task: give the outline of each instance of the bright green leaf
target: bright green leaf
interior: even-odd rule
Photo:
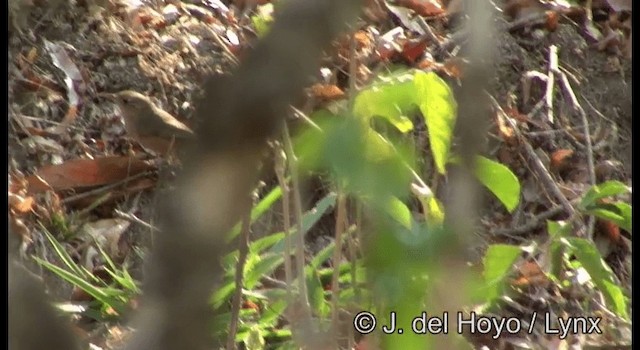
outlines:
[[[414,79],[416,102],[423,116],[428,130],[430,146],[432,151],[436,167],[439,173],[444,174],[447,161],[449,156],[451,141],[457,113],[457,104],[449,87],[437,74],[433,73],[417,72]]]
[[[475,174],[479,181],[493,193],[501,202],[505,206],[509,212],[513,212],[519,203],[520,195],[520,184],[517,178],[509,168],[499,163],[483,157],[479,156],[476,159],[476,165]]]
[[[608,303],[616,308],[613,310],[622,317],[628,318],[627,311],[627,306],[621,288],[615,284],[615,278],[612,271],[603,259],[594,243],[585,239],[572,237],[567,239],[572,249],[572,253],[574,254],[591,277],[596,286],[602,291]]]
[[[413,129],[413,124],[407,116],[415,107],[413,76],[410,74],[404,74],[398,77],[391,78],[383,82],[378,82],[360,92],[355,98],[353,110],[354,115],[366,121],[373,117],[381,117],[385,119],[399,130],[400,132],[405,133]]]
[[[503,285],[511,270],[514,263],[522,252],[521,248],[513,245],[496,244],[497,245],[490,245],[483,259],[484,268],[483,273],[487,287],[486,300],[488,301],[493,299],[498,296]]]
[[[621,194],[626,193],[630,191],[629,187],[623,183],[618,181],[608,181],[591,187],[583,197],[578,208],[583,209],[587,209],[600,199]]]

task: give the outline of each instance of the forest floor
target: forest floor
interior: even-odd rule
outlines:
[[[164,186],[158,186],[158,160],[126,136],[118,110],[97,94],[128,89],[145,93],[171,114],[196,129],[198,124],[192,117],[204,78],[229,72],[258,39],[263,27],[268,25],[271,8],[264,4],[254,9],[240,1],[176,1],[154,4],[132,0],[49,2],[13,1],[9,38],[9,192],[11,229],[20,239],[19,249],[26,260],[33,255],[49,262],[59,262],[43,232],[50,232],[77,263],[97,274],[105,263],[96,247],[96,239],[117,264],[133,261],[130,271],[136,279],[142,278],[139,262],[152,241],[158,219],[155,206]],[[591,184],[615,179],[631,187],[631,104],[631,1],[594,1],[589,12],[581,4],[565,5],[563,1],[497,1],[495,24],[496,47],[489,91],[504,113],[519,122],[526,139],[569,201],[581,196]],[[399,1],[394,5],[370,0],[350,47],[348,36],[338,39],[323,59],[315,84],[310,86],[303,109],[308,112],[332,102],[349,98],[349,79],[357,79],[357,86],[365,86],[377,74],[398,66],[435,71],[454,88],[464,79],[464,15],[455,8],[461,2],[432,0],[423,2]],[[508,139],[508,131],[496,116],[491,122],[486,155],[509,167],[522,183],[522,203],[515,214],[509,214],[492,201],[482,210],[480,233],[486,245],[494,243],[526,244],[547,235],[544,221],[522,232],[518,229],[553,208],[556,201]],[[599,219],[593,236],[596,246],[627,292],[631,289],[630,232]],[[25,263],[44,280],[49,293],[56,301],[78,303],[90,301],[92,297],[35,263]],[[310,251],[317,252],[331,240],[335,222],[330,211],[307,236]],[[617,327],[589,340],[593,345],[630,344],[630,324],[615,320]],[[99,326],[82,324],[87,339],[104,348],[112,348],[115,336],[95,331]],[[271,232],[282,226],[282,214],[275,209],[260,220],[253,230]],[[591,146],[587,145],[580,108],[586,113]],[[549,76],[556,81],[549,99],[544,98]],[[592,157],[596,179],[590,178],[588,156]],[[356,59],[356,77],[349,77],[351,60]],[[557,70],[549,68],[557,57]],[[560,212],[545,219],[563,217]],[[491,344],[477,338],[475,344]]]

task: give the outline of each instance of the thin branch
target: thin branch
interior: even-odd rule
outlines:
[[[116,209],[114,212],[115,216],[118,218],[124,219],[129,221],[140,225],[151,230],[152,231],[159,232],[160,230],[156,227],[142,220],[132,213],[126,213]]]
[[[531,218],[527,218],[527,223],[522,225],[511,228],[495,229],[490,231],[492,236],[505,236],[511,238],[517,239],[519,235],[522,235],[531,231],[539,227],[544,224],[546,220],[560,213],[565,210],[563,206],[558,205],[551,208]]]
[[[297,159],[294,152],[293,147],[287,125],[283,122],[283,134],[285,150],[289,165],[289,171],[292,181],[294,198],[294,212],[297,228],[297,237],[295,254],[296,262],[296,269],[299,286],[299,297],[302,316],[304,324],[311,326],[311,311],[308,296],[305,274],[305,260],[304,237],[302,222],[303,215],[302,210],[302,201],[300,191],[300,181],[298,171]]]
[[[547,79],[547,83],[545,93],[545,100],[547,115],[547,119],[552,125],[554,121],[553,110],[553,94],[555,77],[554,76],[555,72],[558,71],[558,49],[556,45],[551,45],[549,49],[549,65]]]
[[[561,84],[569,100],[574,111],[575,111],[580,115],[583,125],[583,130],[585,137],[587,161],[587,165],[590,184],[593,186],[596,182],[595,169],[593,157],[593,149],[588,119],[584,110],[578,101],[567,77],[564,73],[559,70],[557,72],[560,77]],[[595,224],[595,218],[592,214],[588,219],[587,234],[588,239],[593,239],[594,228]]]
[[[332,293],[331,299],[332,311],[332,326],[334,331],[334,335],[337,335],[339,330],[338,325],[338,308],[339,285],[338,283],[340,271],[339,266],[342,259],[342,242],[344,230],[349,225],[346,225],[346,200],[344,194],[339,194],[337,200],[337,207],[336,209],[337,213],[335,221],[335,244],[333,258],[332,257],[333,265],[332,285],[331,289]]]
[[[155,173],[154,171],[148,171],[146,172],[140,173],[126,178],[117,182],[97,188],[93,190],[88,191],[72,196],[63,199],[60,201],[64,204],[68,204],[91,196],[96,195],[107,192],[131,181],[151,175]]]
[[[282,190],[283,225],[285,236],[284,267],[285,265],[285,279],[287,286],[287,295],[290,301],[293,294],[291,290],[292,286],[291,243],[290,202],[290,189],[285,175],[286,167],[286,154],[281,145],[279,144],[275,151],[276,152],[275,156],[276,160],[275,169],[279,184]]]
[[[231,313],[231,318],[229,332],[227,340],[227,350],[232,350],[236,349],[236,342],[235,340],[237,332],[239,320],[239,315],[242,297],[244,269],[248,253],[250,229],[251,217],[251,210],[247,210],[243,218],[241,234],[238,244],[239,244],[239,253],[238,262],[236,267],[235,280],[235,291],[232,302]]]
[[[540,178],[542,183],[545,187],[561,204],[563,208],[572,218],[576,216],[576,212],[574,208],[561,191],[544,165],[527,140],[522,134],[513,119],[507,116],[493,96],[488,95],[497,111],[503,114],[505,119],[513,129],[519,141],[522,145],[532,167]]]

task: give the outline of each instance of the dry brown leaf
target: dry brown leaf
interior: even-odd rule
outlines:
[[[418,58],[419,58],[424,54],[427,47],[429,41],[428,37],[424,36],[415,40],[409,40],[403,43],[401,54],[404,59],[411,64],[414,64]]]
[[[408,8],[414,11],[421,16],[430,17],[442,15],[446,13],[446,12],[440,0],[397,0],[395,5]]]
[[[313,98],[323,102],[327,102],[341,99],[345,97],[345,93],[337,86],[332,84],[315,84],[309,88],[309,92]]]
[[[91,195],[84,196],[74,200],[67,199],[65,204],[71,208],[80,209],[93,205],[96,201],[101,200],[101,206],[108,206],[125,197],[153,188],[156,184],[156,179],[144,177],[128,181],[120,187],[112,189],[108,192],[108,196],[107,198],[103,192],[99,192]]]
[[[564,171],[568,169],[571,164],[571,159],[574,153],[574,151],[570,149],[561,149],[553,152],[550,156],[550,170],[559,173]]]
[[[512,145],[516,144],[517,140],[514,131],[512,127],[506,123],[505,119],[496,113],[497,114],[496,118],[496,122],[498,129],[498,134],[507,144]]]
[[[555,31],[557,28],[559,23],[559,19],[560,17],[557,11],[546,11],[545,14],[546,21],[545,22],[545,26],[547,30],[551,31]]]
[[[65,79],[67,98],[70,107],[63,120],[57,130],[59,133],[63,132],[70,123],[75,119],[80,102],[80,97],[86,89],[83,77],[79,69],[68,54],[64,46],[61,44],[51,42],[45,39],[45,47],[49,54],[54,65],[66,75]]]
[[[67,189],[88,187],[108,184],[120,181],[137,174],[156,169],[153,165],[145,161],[131,157],[114,156],[91,159],[78,159],[70,160],[61,164],[42,167],[33,175],[28,177],[29,185],[29,191],[33,193],[46,190],[47,186],[43,186],[43,182],[56,191]]]
[[[22,215],[27,213],[31,211],[33,207],[34,203],[34,198],[30,196],[26,197],[21,196],[13,193],[8,193],[8,199],[9,207],[14,213]]]
[[[464,77],[465,70],[469,62],[460,57],[451,57],[446,60],[443,65],[443,71],[448,75],[452,77],[460,79]]]
[[[539,287],[545,287],[550,281],[546,275],[542,270],[539,264],[535,261],[526,261],[518,267],[519,276],[512,281],[512,285],[519,287],[526,287],[530,286]]]

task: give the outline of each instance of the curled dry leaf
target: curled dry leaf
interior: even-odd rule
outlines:
[[[550,170],[559,173],[563,172],[567,170],[571,164],[571,160],[574,153],[574,151],[569,149],[561,149],[553,152],[550,156]]]
[[[51,42],[45,39],[44,42],[46,48],[55,66],[65,73],[65,81],[67,92],[67,96],[70,107],[65,116],[61,124],[57,129],[58,134],[59,133],[63,132],[66,128],[75,118],[81,102],[80,96],[86,89],[83,78],[80,71],[67,53],[63,45]]]
[[[8,201],[10,209],[15,213],[21,215],[25,214],[31,211],[33,207],[34,203],[34,198],[30,196],[26,197],[21,196],[13,193],[8,193]]]
[[[119,243],[121,236],[130,226],[130,222],[123,219],[111,218],[113,219],[104,219],[84,224],[81,228],[81,237],[95,243],[111,257],[117,257],[121,255]]]

